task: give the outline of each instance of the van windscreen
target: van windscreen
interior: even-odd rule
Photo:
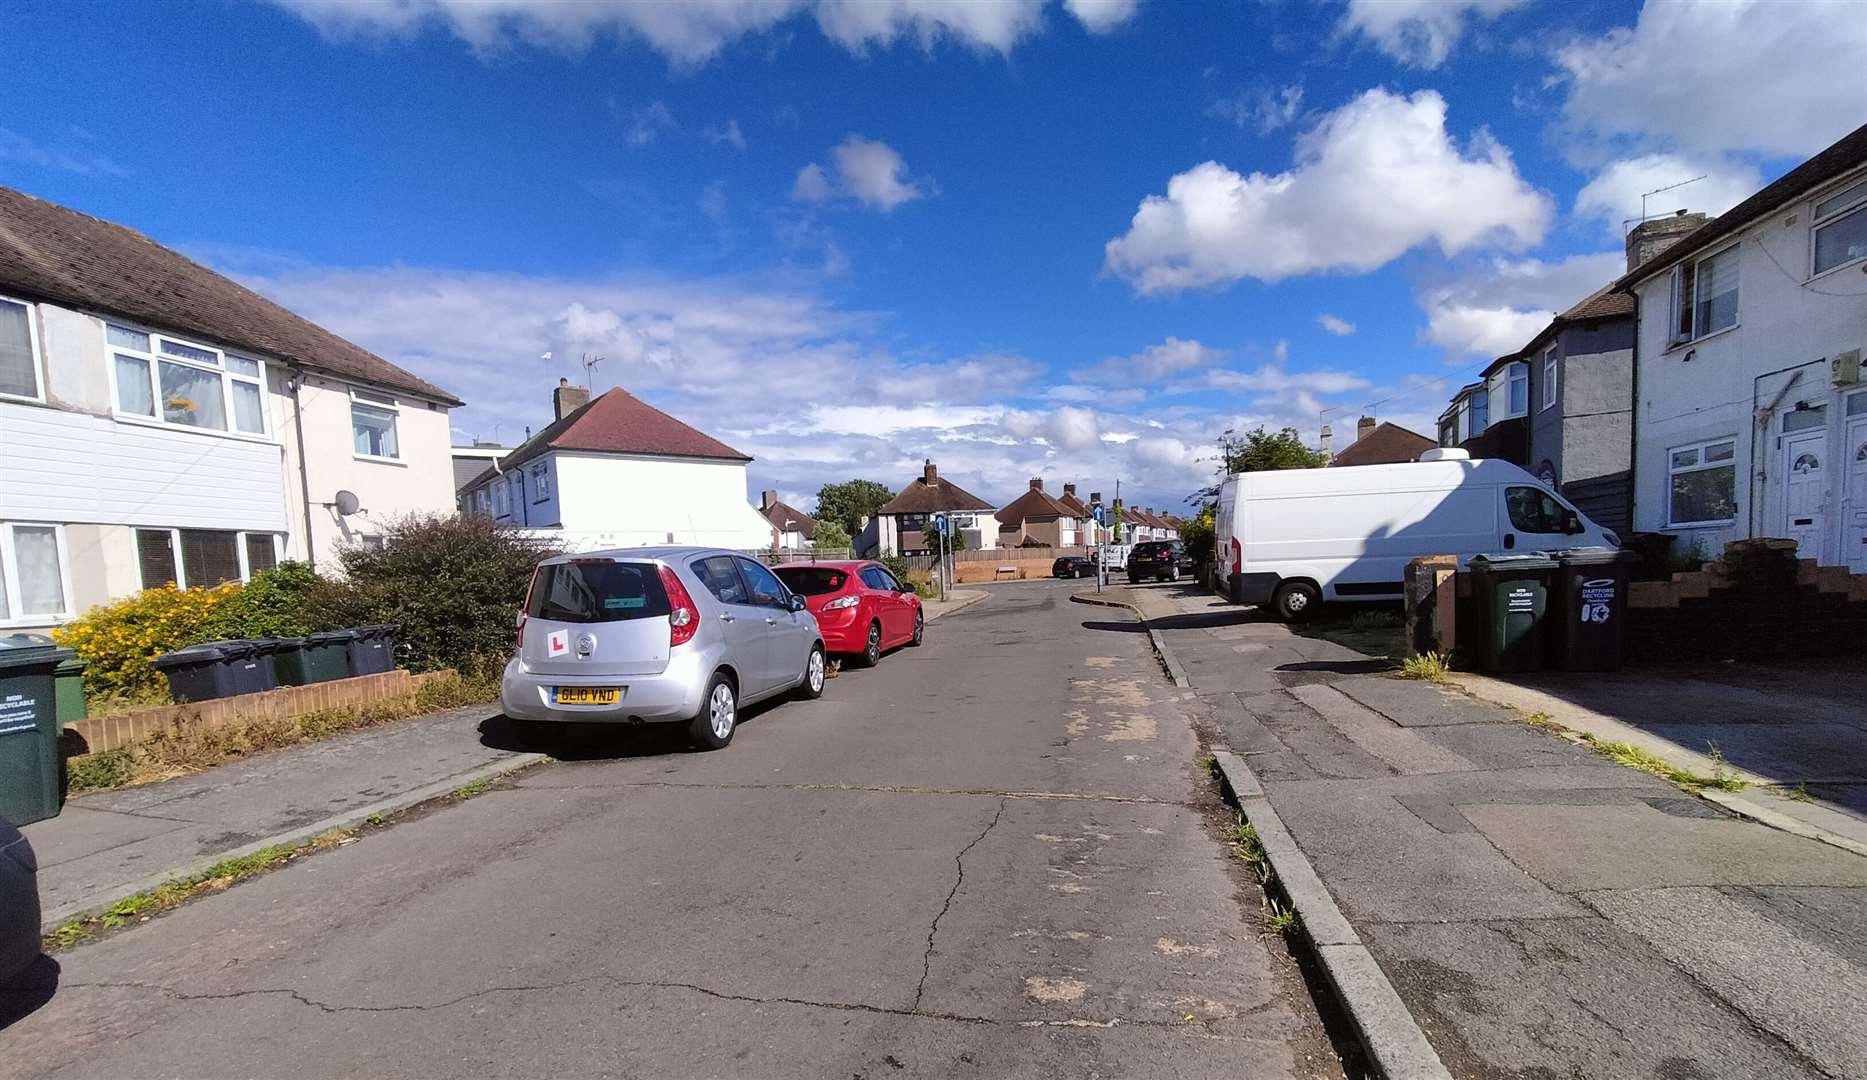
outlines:
[[[671,611],[656,566],[651,563],[619,562],[607,559],[586,559],[540,566],[535,573],[526,614],[530,617],[549,621],[583,623],[611,622],[665,616]]]

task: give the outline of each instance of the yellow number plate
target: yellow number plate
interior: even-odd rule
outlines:
[[[560,687],[555,690],[555,703],[560,704],[589,705],[608,705],[618,703],[621,689],[614,687]]]

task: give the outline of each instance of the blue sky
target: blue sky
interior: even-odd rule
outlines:
[[[1166,3],[1155,0],[723,0],[685,5],[294,1],[282,4],[16,5],[0,135],[0,182],[135,228],[224,270],[465,398],[456,435],[513,440],[549,418],[548,391],[584,351],[605,354],[597,386],[620,384],[756,456],[752,479],[806,505],[820,483],[865,475],[898,486],[929,456],[982,496],[1006,501],[1033,475],[1173,507],[1209,475],[1212,437],[1229,426],[1335,424],[1338,449],[1363,408],[1426,432],[1450,388],[1617,272],[1620,220],[1640,212],[1640,191],[1707,174],[1649,207],[1722,210],[1867,118],[1867,21],[1841,4],[1571,4],[1524,0]]]

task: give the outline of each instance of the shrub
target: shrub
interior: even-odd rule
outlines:
[[[416,671],[450,667],[477,671],[511,654],[515,619],[536,563],[560,550],[556,546],[478,516],[418,515],[387,522],[381,548],[349,547],[341,551],[342,579],[321,579],[307,595],[309,620],[321,626],[353,626],[377,623],[399,623],[400,663]]]
[[[899,555],[882,555],[879,560],[897,580],[907,583],[910,575],[914,573],[907,559]]]
[[[310,565],[304,562],[285,562],[274,568],[258,573],[229,597],[217,610],[212,622],[212,638],[245,638],[298,637],[316,630],[333,628],[312,624],[306,598],[319,582]]]
[[[51,632],[55,642],[74,651],[87,664],[84,677],[86,694],[137,699],[165,694],[166,681],[149,663],[163,653],[219,637],[230,605],[241,589],[236,582],[210,588],[178,589],[172,586],[150,589],[113,603],[93,608],[81,617]]]
[[[833,521],[822,521],[817,524],[813,539],[816,550],[823,553],[840,552],[852,550],[852,539],[841,525]]]

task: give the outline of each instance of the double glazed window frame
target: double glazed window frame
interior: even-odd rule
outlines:
[[[139,581],[142,588],[159,588],[167,582],[142,580],[141,551],[142,534],[166,534],[175,574],[173,583],[177,588],[214,587],[218,582],[188,582],[182,543],[182,533],[187,532],[231,533],[235,538],[236,555],[242,583],[250,581],[256,571],[251,567],[250,546],[256,539],[270,543],[273,553],[272,566],[276,567],[282,560],[278,534],[259,530],[205,529],[187,529],[178,527],[136,526],[133,531],[132,541],[137,553]]]
[[[102,319],[102,327],[113,417],[122,421],[233,438],[274,442],[267,390],[266,362],[250,354],[225,350],[202,342],[150,329],[125,320]],[[170,419],[162,383],[162,365],[199,375],[214,375],[219,393],[219,426]],[[241,426],[240,390],[252,390],[256,396],[257,430]],[[149,412],[126,409],[124,394],[136,388],[148,394]],[[124,369],[141,363],[147,382],[138,387],[124,381]],[[144,339],[139,347],[133,339]]]
[[[1667,449],[1666,468],[1667,485],[1666,492],[1667,528],[1713,527],[1734,524],[1737,518],[1738,500],[1737,438],[1734,434],[1673,446]],[[1675,518],[1674,500],[1676,481],[1678,477],[1714,471],[1728,471],[1731,477],[1730,502],[1732,513],[1729,517],[1680,520]],[[1681,457],[1690,454],[1690,462],[1680,464]]]
[[[1823,266],[1818,261],[1818,245],[1822,231],[1854,219],[1857,227],[1867,228],[1867,197],[1867,174],[1858,174],[1810,202],[1809,277],[1812,279],[1867,262],[1867,254],[1857,255]]]
[[[20,401],[44,404],[46,397],[46,367],[43,348],[38,331],[38,307],[31,302],[0,293],[0,304],[15,306],[23,309],[28,330],[29,370],[34,386],[34,393],[29,395],[0,391],[0,401]]]
[[[352,443],[353,457],[357,460],[400,465],[404,464],[400,450],[400,436],[399,423],[401,408],[393,394],[350,385],[348,392],[352,425]],[[387,419],[390,448],[387,453],[367,452],[355,448],[359,413],[372,419]]]
[[[1547,410],[1555,405],[1559,396],[1559,360],[1557,347],[1553,345],[1542,354],[1542,392],[1543,398],[1539,410]]]
[[[1741,240],[1704,255],[1695,257],[1672,269],[1669,275],[1669,292],[1667,338],[1669,348],[1686,345],[1735,328],[1741,321],[1742,291],[1741,267],[1736,261],[1742,245]],[[1733,287],[1730,291],[1735,298],[1729,321],[1709,328],[1700,324],[1699,309],[1702,305],[1705,265],[1728,256],[1732,261]]]
[[[65,527],[62,523],[34,521],[0,521],[0,591],[4,591],[5,613],[0,618],[0,627],[30,626],[62,623],[74,618],[70,560]],[[59,612],[27,613],[22,610],[22,581],[19,571],[15,531],[19,529],[49,530],[53,533],[55,553],[58,565]]]

